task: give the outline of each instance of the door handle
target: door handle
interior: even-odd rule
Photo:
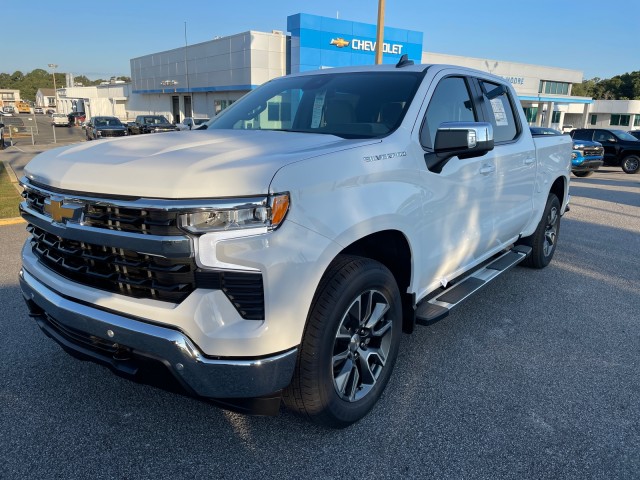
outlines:
[[[491,165],[484,165],[480,168],[479,172],[484,175],[487,175],[493,173],[495,170],[495,166]]]
[[[531,157],[524,159],[524,163],[525,165],[529,165],[535,162],[535,158]]]

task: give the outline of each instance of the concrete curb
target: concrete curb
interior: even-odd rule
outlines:
[[[9,162],[5,160],[4,155],[0,160],[4,166],[7,173],[10,181],[16,189],[19,194],[23,193],[22,192],[22,189],[19,184],[18,179],[14,171]]]
[[[24,219],[20,217],[13,217],[15,218],[1,219],[0,220],[0,226],[14,225],[22,223],[26,223]]]

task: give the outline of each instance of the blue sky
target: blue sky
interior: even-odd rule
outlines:
[[[129,59],[184,45],[184,24],[186,20],[189,45],[248,30],[269,31],[274,29],[286,31],[286,16],[298,13],[307,13],[369,23],[376,23],[378,1],[352,0],[347,2],[334,0],[307,2],[288,0],[232,1],[208,0],[147,0],[140,2],[117,0],[2,1],[0,72],[29,71],[55,63],[60,71],[96,78],[107,78],[113,75],[130,75]],[[637,49],[638,27],[640,20],[640,0],[622,0],[611,2],[600,0],[386,0],[385,26],[423,31],[423,51],[518,62],[581,70],[585,79],[596,77],[607,78],[623,73],[640,70],[640,56]]]

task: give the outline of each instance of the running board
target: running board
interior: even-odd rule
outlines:
[[[430,325],[446,317],[450,311],[466,299],[488,284],[492,280],[524,260],[531,252],[531,247],[523,245],[518,245],[460,281],[448,288],[432,299],[421,302],[418,306],[415,313],[417,325]]]

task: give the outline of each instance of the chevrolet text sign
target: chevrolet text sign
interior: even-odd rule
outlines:
[[[375,52],[377,42],[373,41],[366,40],[362,40],[354,38],[351,42],[351,46],[353,50],[359,50]],[[397,44],[383,43],[383,53],[386,53],[400,55],[402,54],[403,44]]]

